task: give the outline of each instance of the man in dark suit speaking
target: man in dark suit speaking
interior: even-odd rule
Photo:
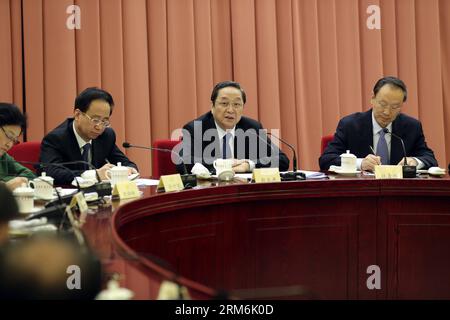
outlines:
[[[421,124],[418,120],[401,113],[403,103],[407,98],[407,89],[402,80],[394,77],[384,77],[375,84],[371,100],[372,110],[352,114],[341,119],[338,125],[333,139],[328,145],[319,159],[320,170],[328,170],[331,165],[341,166],[340,155],[348,150],[357,157],[357,169],[367,171],[374,171],[374,167],[381,164],[402,165],[404,154],[400,139],[396,138],[395,134],[404,140],[408,165],[417,166],[417,169],[426,169],[437,164],[433,151],[427,146]],[[376,152],[373,155],[372,149]]]
[[[247,96],[239,83],[231,81],[217,83],[211,94],[211,111],[188,123],[183,128],[183,139],[181,155],[189,173],[195,163],[201,163],[212,172],[214,159],[233,159],[232,171],[237,172],[252,172],[253,168],[268,167],[277,167],[282,171],[288,170],[289,160],[283,152],[268,139],[261,123],[242,115]],[[178,171],[184,172],[183,166],[177,166]]]
[[[137,173],[137,166],[126,157],[116,145],[116,136],[110,125],[110,118],[114,104],[112,96],[107,92],[101,89],[92,87],[86,89],[76,97],[74,109],[74,117],[67,119],[56,128],[47,134],[42,141],[40,156],[40,162],[59,164],[63,162],[78,161],[85,161],[90,163],[96,168],[101,180],[107,179],[105,172],[119,162],[124,166],[129,167],[129,173]],[[55,166],[47,166],[42,170],[55,179],[55,184],[70,184],[75,175],[78,176],[90,167],[82,164],[65,165],[69,170]]]

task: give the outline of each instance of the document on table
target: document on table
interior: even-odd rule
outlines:
[[[325,173],[321,172],[310,171],[304,170],[298,170],[298,172],[301,172],[305,174],[306,179],[322,179],[327,178],[327,175]]]
[[[298,170],[298,172],[301,172],[305,174],[307,180],[308,179],[322,179],[327,178],[327,175],[321,172],[310,171],[302,170]],[[237,173],[236,172],[235,177],[246,179],[252,180],[252,173]],[[286,172],[281,172],[284,173]]]
[[[141,178],[133,180],[136,182],[137,186],[154,186],[158,185],[159,181],[158,179],[148,179]]]

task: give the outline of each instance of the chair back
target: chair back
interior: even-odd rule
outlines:
[[[14,145],[7,153],[12,157],[18,162],[24,161],[31,162],[39,162],[39,158],[41,145],[41,141],[32,141],[28,142],[24,142]],[[36,168],[32,164],[20,163],[24,166],[36,173]]]
[[[323,136],[321,140],[321,153],[322,155],[325,149],[329,143],[330,142],[333,140],[334,136],[335,135],[326,135],[328,136]]]
[[[155,150],[152,150],[152,177],[156,179],[163,175],[173,174],[177,173],[176,166],[172,161],[171,157],[172,153],[171,152],[167,152]],[[177,140],[155,140],[152,146],[155,148],[166,149],[171,150],[181,141]]]

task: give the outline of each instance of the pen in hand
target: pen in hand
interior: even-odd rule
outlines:
[[[378,157],[373,147],[370,145],[369,144],[369,148],[371,149],[373,155],[377,157]],[[377,161],[378,162],[380,162],[377,164],[381,165],[381,161]],[[379,159],[381,160],[381,158]]]

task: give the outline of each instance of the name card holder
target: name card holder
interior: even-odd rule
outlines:
[[[252,179],[257,183],[277,182],[281,182],[281,178],[280,176],[279,169],[277,168],[260,168],[258,169],[254,169],[253,172]]]
[[[136,198],[140,197],[140,193],[136,183],[135,181],[125,181],[121,182],[115,183],[112,193],[113,198],[125,199],[129,199]]]
[[[73,196],[69,206],[71,210],[72,209],[77,205],[78,205],[78,208],[81,214],[86,214],[88,211],[88,206],[85,198],[83,193],[82,192],[78,192]]]
[[[170,175],[163,175],[161,176],[158,184],[157,189],[164,189],[166,193],[167,192],[176,191],[180,191],[184,189],[184,187],[180,174],[174,174]]]
[[[403,171],[402,166],[394,165],[379,165],[375,166],[375,178],[378,179],[403,179]]]
[[[73,227],[76,228],[80,229],[84,224],[86,222],[86,218],[88,213],[88,207],[86,199],[83,193],[84,192],[78,192],[73,196],[69,205],[70,206],[67,206],[65,211]],[[80,213],[77,220],[74,218],[72,210],[73,211],[77,210],[76,209],[77,206]],[[79,235],[75,235],[78,237],[79,239]]]

